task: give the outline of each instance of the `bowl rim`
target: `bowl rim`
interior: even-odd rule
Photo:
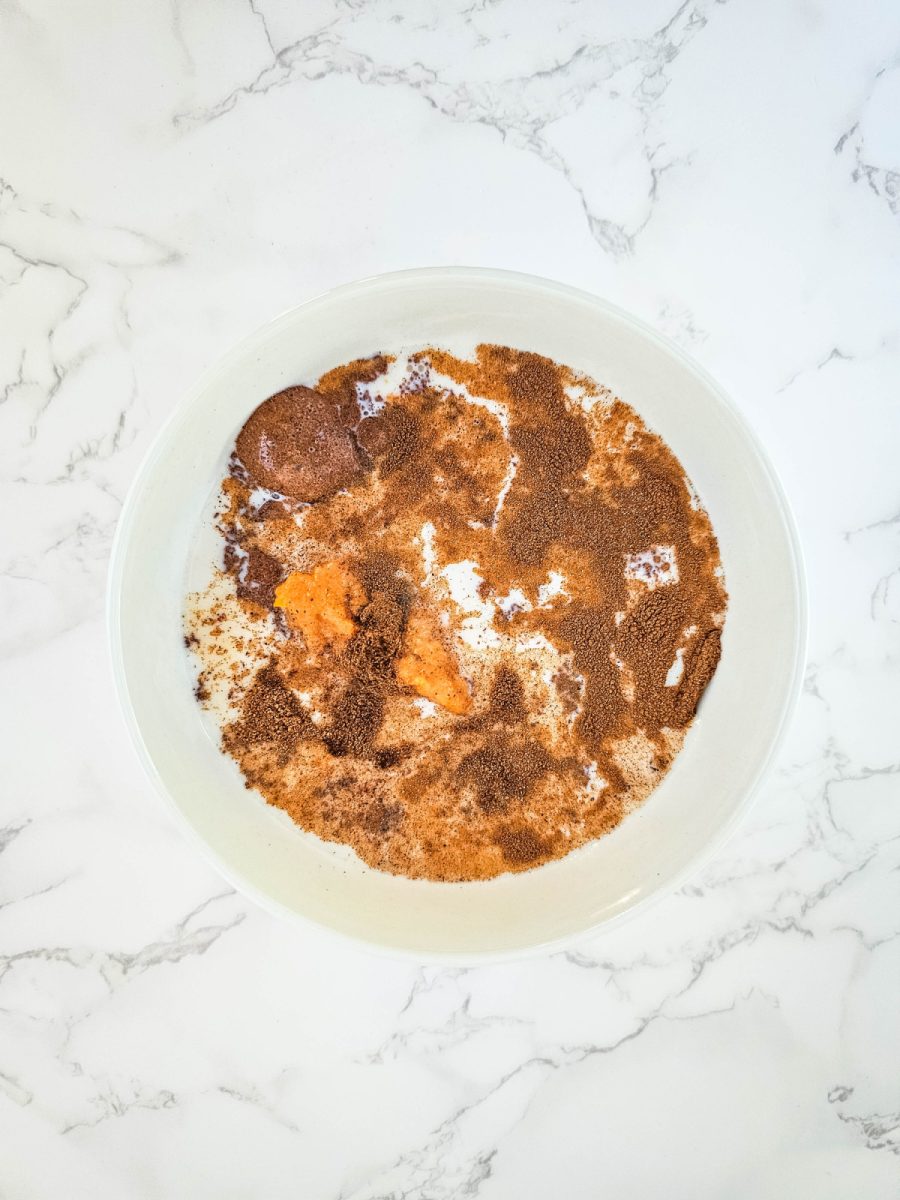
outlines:
[[[113,537],[107,573],[106,602],[107,645],[118,704],[133,747],[148,779],[185,835],[198,849],[202,857],[237,891],[273,915],[381,957],[423,964],[462,966],[517,961],[562,951],[634,918],[665,897],[673,894],[715,857],[745,819],[782,745],[799,700],[807,657],[809,630],[808,589],[801,540],[786,491],[764,444],[733,399],[693,357],[652,325],[617,305],[586,290],[529,273],[473,266],[430,266],[373,274],[320,292],[253,329],[201,373],[186,390],[156,432],[139,465],[126,494]],[[735,421],[744,440],[755,453],[771,487],[787,538],[792,570],[795,637],[790,679],[782,697],[777,729],[738,805],[718,830],[672,877],[654,886],[628,908],[571,933],[508,950],[420,952],[354,936],[284,905],[250,882],[207,843],[175,801],[151,758],[135,713],[125,672],[121,618],[122,588],[129,535],[146,482],[188,410],[213,383],[266,341],[277,327],[294,320],[300,312],[351,296],[406,282],[438,283],[442,280],[496,283],[579,302],[622,322],[672,356],[700,380]]]

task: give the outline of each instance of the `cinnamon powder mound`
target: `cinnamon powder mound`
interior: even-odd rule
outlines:
[[[221,585],[190,600],[187,615],[189,649],[202,671],[200,700],[222,727],[223,746],[261,794],[319,837],[346,844],[377,869],[434,880],[470,880],[532,868],[609,831],[651,792],[670,767],[718,663],[727,601],[714,532],[677,459],[632,408],[583,375],[537,354],[484,344],[470,361],[433,347],[412,353],[400,364],[381,354],[336,368],[302,391],[304,421],[280,429],[282,444],[302,450],[304,493],[286,456],[275,464],[294,491],[274,489],[257,418],[231,460],[217,517],[231,601],[223,602]],[[341,560],[366,598],[354,614],[352,637],[314,652],[273,606],[276,587],[292,573]],[[469,690],[471,703],[451,711],[411,686],[418,673],[397,668],[424,613]],[[338,473],[318,473],[315,453],[305,454],[310,412],[327,413],[327,447],[340,447]],[[265,657],[262,668],[234,667],[239,647]],[[279,401],[278,421],[291,410]]]

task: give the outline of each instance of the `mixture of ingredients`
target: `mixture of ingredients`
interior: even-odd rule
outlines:
[[[259,404],[237,436],[215,515],[223,554],[207,585],[187,598],[185,638],[196,674],[196,694],[250,787],[320,838],[347,844],[371,867],[410,877],[449,881],[475,880],[535,867],[609,831],[661,781],[676,755],[717,664],[727,599],[712,526],[676,457],[629,406],[583,375],[537,354],[481,344],[470,361],[436,348],[353,361],[326,373],[313,387],[293,386]]]

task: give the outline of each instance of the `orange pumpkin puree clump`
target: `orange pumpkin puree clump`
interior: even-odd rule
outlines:
[[[284,610],[290,627],[301,633],[310,653],[318,655],[327,649],[339,653],[345,648],[358,629],[354,616],[366,605],[366,593],[354,575],[339,561],[319,565],[307,572],[294,571],[276,588],[274,606]],[[471,709],[471,696],[453,657],[424,614],[416,613],[410,617],[404,637],[402,656],[395,662],[396,679],[403,685],[454,714],[464,714]]]
[[[308,572],[293,571],[276,589],[274,607],[284,609],[289,625],[303,635],[308,649],[312,654],[319,654],[324,649],[343,650],[356,631],[353,615],[366,603],[365,593],[356,578],[338,561],[317,566]]]
[[[403,642],[404,653],[396,662],[395,670],[398,681],[454,714],[465,714],[471,709],[471,697],[465,682],[461,677],[454,659],[442,641],[432,630],[426,617],[422,613],[414,614],[409,619]]]

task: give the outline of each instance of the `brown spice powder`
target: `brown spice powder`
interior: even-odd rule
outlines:
[[[222,741],[254,786],[314,833],[352,845],[366,861],[382,869],[433,879],[471,879],[532,867],[608,830],[659,781],[672,759],[718,662],[725,597],[714,534],[671,451],[628,407],[567,368],[534,354],[485,344],[470,363],[433,348],[412,356],[406,383],[379,413],[361,418],[357,400],[390,364],[382,355],[331,370],[316,386],[343,421],[366,473],[345,490],[323,498],[303,512],[302,544],[341,549],[367,596],[356,634],[342,652],[304,670],[320,685],[317,722],[287,682],[291,642],[254,679]],[[421,530],[430,525],[439,562],[477,561],[482,601],[495,604],[494,626],[517,647],[466,659],[478,681],[472,715],[421,717],[393,673],[411,606],[423,602]],[[220,522],[237,594],[262,621],[278,582],[298,566],[298,545],[287,502],[254,510],[248,501],[255,480],[239,458],[224,485],[229,501]],[[549,693],[521,646],[539,634],[559,657]],[[507,411],[508,433],[494,413],[433,382],[434,372]],[[553,569],[566,576],[565,599],[538,603]],[[678,579],[666,579],[660,547],[671,547]],[[501,610],[495,603],[518,590],[530,603]],[[625,567],[637,555],[651,579],[629,578]],[[599,397],[586,409],[569,398],[573,387]],[[680,682],[666,686],[677,651],[683,664]],[[499,507],[512,460],[516,472]],[[462,614],[446,612],[458,633]]]
[[[228,727],[223,736],[225,748],[232,753],[239,753],[246,749],[263,745],[271,748],[278,765],[284,765],[290,760],[299,742],[315,736],[316,729],[308,713],[286,684],[273,663],[258,672],[243,702],[241,719]]]

